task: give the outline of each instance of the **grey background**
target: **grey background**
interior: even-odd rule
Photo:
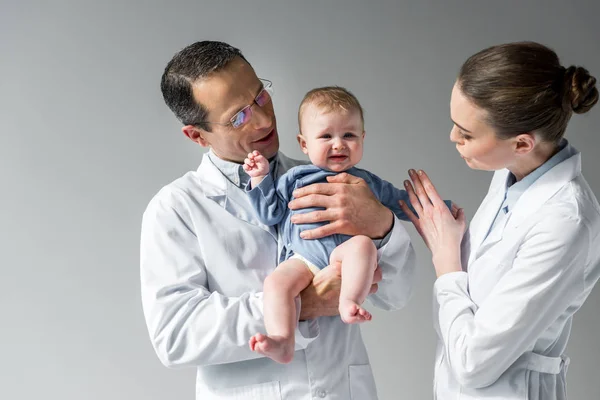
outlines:
[[[536,40],[555,48],[565,64],[580,63],[600,78],[599,2],[529,1],[400,2],[396,1],[136,1],[0,1],[0,104],[1,260],[0,399],[193,399],[194,369],[170,370],[161,365],[153,352],[144,326],[139,293],[139,235],[141,215],[149,199],[160,187],[198,165],[203,151],[185,138],[161,98],[158,81],[166,63],[177,50],[199,39],[224,40],[242,49],[259,75],[274,81],[274,99],[283,152],[301,158],[295,139],[297,105],[306,91],[320,85],[338,84],[352,89],[366,109],[366,150],[362,166],[401,186],[408,168],[426,168],[443,196],[457,201],[472,217],[486,190],[492,174],[469,170],[448,140],[450,91],[459,66],[468,56],[489,45],[516,40]],[[363,328],[381,399],[430,399],[434,350],[430,295],[434,276],[430,256],[410,226],[419,258],[418,284],[409,307],[394,313],[380,312]],[[595,398],[600,391],[598,372],[600,321],[598,287],[577,315],[568,351],[572,358],[568,379],[571,400]],[[583,170],[592,188],[600,196],[600,109],[599,105],[588,115],[574,116],[567,137],[583,154]]]

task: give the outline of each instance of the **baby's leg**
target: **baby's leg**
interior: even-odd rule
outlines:
[[[365,236],[359,235],[353,237],[335,248],[330,257],[330,264],[334,264],[334,262],[341,262],[342,273],[342,277],[339,307],[340,316],[345,323],[357,323],[366,321],[371,319],[371,314],[360,306],[366,298],[369,292],[377,262],[377,250],[371,239]]]
[[[251,350],[262,354],[280,363],[288,363],[292,361],[295,345],[294,335],[297,322],[297,314],[295,304],[295,299],[304,288],[308,286],[313,279],[313,275],[308,268],[302,261],[295,259],[288,259],[282,263],[265,279],[263,291],[264,317],[267,335],[257,334],[252,337],[249,342]]]

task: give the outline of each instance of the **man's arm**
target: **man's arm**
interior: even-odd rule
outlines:
[[[302,321],[316,318],[322,316],[335,316],[339,315],[339,300],[341,285],[341,266],[340,263],[328,266],[315,275],[311,284],[301,292],[301,305],[300,320]],[[382,271],[379,266],[374,273],[372,283],[369,294],[377,293],[382,277]]]
[[[142,302],[147,326],[154,349],[163,364],[170,367],[210,365],[240,361],[261,357],[248,348],[248,339],[257,332],[264,332],[262,293],[245,293],[237,297],[231,297],[208,290],[206,265],[193,226],[183,212],[175,211],[168,202],[155,197],[149,205],[143,216],[141,239],[141,282]],[[304,348],[318,333],[318,326],[315,321],[300,323],[300,330],[296,330],[296,349]]]
[[[382,271],[382,279],[379,285],[379,290],[375,293],[369,296],[369,300],[377,307],[387,310],[397,310],[405,306],[411,298],[416,276],[416,255],[407,231],[398,218],[394,216],[394,223],[389,241],[378,250],[378,255],[379,265]]]

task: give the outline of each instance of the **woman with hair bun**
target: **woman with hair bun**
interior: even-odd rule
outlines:
[[[562,67],[554,51],[538,43],[522,42],[493,46],[470,57],[461,68],[451,95],[451,116],[453,123],[450,138],[469,168],[495,171],[488,193],[467,229],[463,210],[457,207],[449,211],[424,171],[408,171],[412,182],[405,182],[416,215],[402,205],[430,250],[437,277],[434,287],[435,323],[438,339],[435,369],[434,391],[436,399],[536,399],[541,400],[566,399],[566,375],[569,359],[564,353],[570,333],[574,313],[582,306],[600,276],[600,205],[581,173],[581,154],[563,138],[571,115],[588,112],[598,101],[596,79],[580,66]]]

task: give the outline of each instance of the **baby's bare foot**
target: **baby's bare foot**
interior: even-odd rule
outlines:
[[[279,363],[286,364],[292,361],[294,350],[294,338],[286,338],[279,336],[267,336],[259,333],[255,335],[250,339],[249,344],[251,350],[264,355]]]
[[[356,303],[350,300],[340,300],[339,309],[340,315],[343,321],[348,324],[361,323],[372,319],[372,315],[366,310]]]

